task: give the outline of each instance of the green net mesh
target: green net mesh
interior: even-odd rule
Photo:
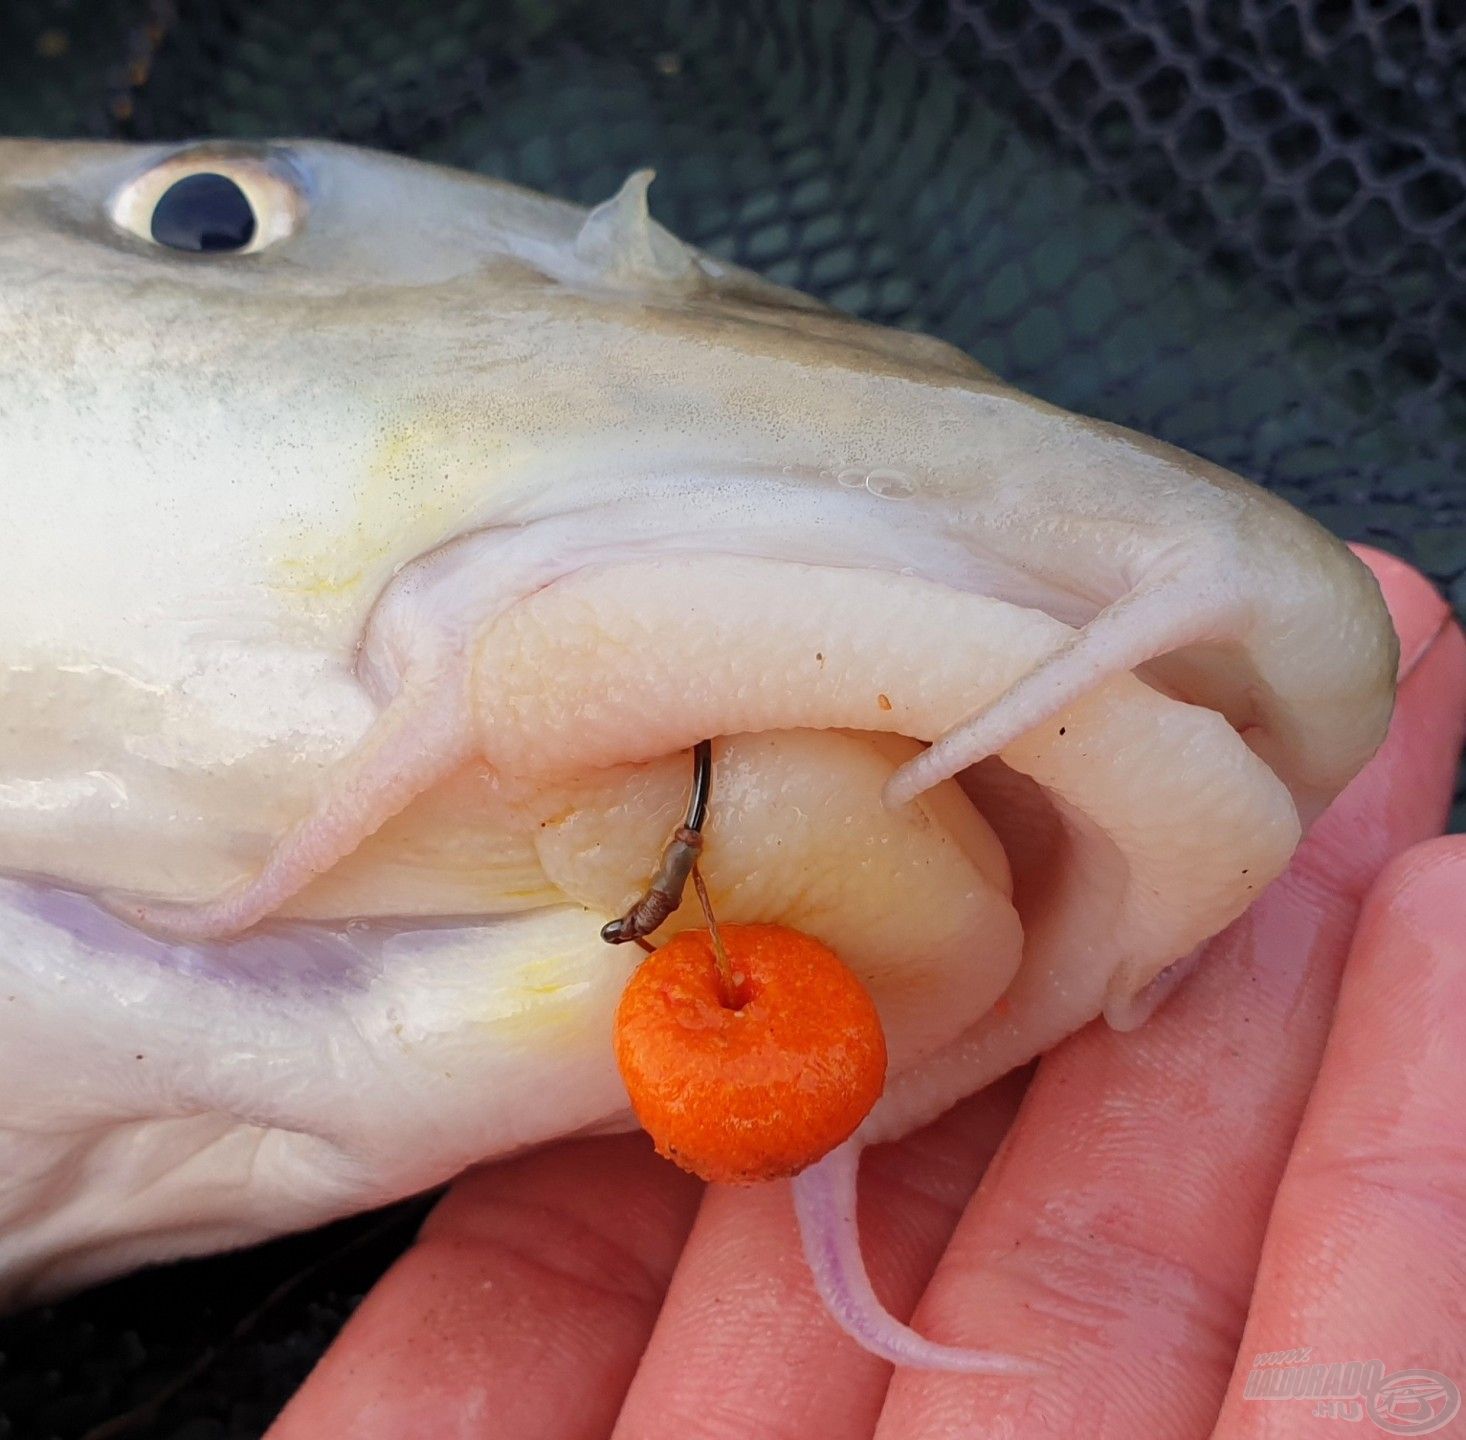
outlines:
[[[1347,538],[1375,543],[1418,563],[1466,610],[1466,88],[1466,6],[1458,0],[625,0],[340,0],[328,7],[277,0],[7,0],[0,7],[0,133],[152,139],[221,135],[326,135],[473,168],[588,203],[606,197],[633,167],[655,166],[654,209],[675,231],[704,247],[871,319],[939,334],[1040,396],[1159,435],[1270,485]],[[194,1439],[258,1433],[381,1260],[371,1246],[303,1281],[231,1342],[236,1319],[301,1263],[298,1240],[240,1262],[215,1261],[132,1281],[0,1329],[0,1437],[72,1436],[146,1398],[216,1344],[214,1366],[117,1433]]]

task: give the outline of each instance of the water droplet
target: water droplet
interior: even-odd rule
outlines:
[[[915,486],[909,476],[899,471],[887,469],[879,469],[870,472],[866,479],[866,485],[872,494],[889,499],[907,498],[915,493]]]
[[[847,468],[839,471],[836,477],[839,484],[846,488],[863,488],[866,483],[866,471],[858,468]]]

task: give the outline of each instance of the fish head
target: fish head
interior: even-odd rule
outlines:
[[[611,1051],[611,1014],[635,959],[599,937],[644,886],[687,801],[690,748],[712,737],[716,772],[703,868],[721,918],[795,924],[832,944],[872,992],[887,1032],[891,1078],[859,1141],[903,1133],[1102,1012],[1134,1017],[1155,977],[1227,923],[1286,862],[1304,824],[1379,744],[1393,692],[1394,639],[1372,580],[1340,544],[1285,505],[1200,459],[1025,397],[938,341],[866,325],[680,243],[649,216],[645,172],[591,212],[478,177],[321,142],[136,147],[5,141],[0,147],[0,480],[10,518],[0,597],[0,982],[0,1145],[18,1182],[0,1205],[0,1270],[12,1299],[48,1293],[153,1258],[238,1243],[425,1188],[477,1160],[631,1121]],[[686,901],[664,933],[703,922]]]

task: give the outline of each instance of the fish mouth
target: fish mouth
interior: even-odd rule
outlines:
[[[713,736],[714,775],[702,867],[720,921],[778,921],[824,940],[863,983],[880,1016],[888,1057],[886,1090],[848,1145],[856,1147],[907,1133],[1102,1013],[1133,1021],[1156,975],[1234,917],[1288,859],[1299,827],[1288,791],[1222,716],[1120,675],[992,758],[894,808],[883,799],[892,776],[933,736],[1006,687],[1072,632],[1043,612],[896,572],[704,552],[576,565],[497,610],[461,654],[454,720],[472,741],[380,824],[353,835],[242,926],[182,905],[164,919],[52,883],[0,878],[0,1082],[14,1184],[0,1199],[0,1303],[40,1298],[148,1260],[253,1242],[434,1187],[474,1164],[559,1139],[634,1126],[611,1042],[616,1008],[641,951],[603,942],[600,928],[638,897],[688,802],[691,745]],[[444,704],[444,691],[407,670],[381,710]],[[652,939],[705,923],[690,896]],[[61,1079],[57,1058],[85,1054]]]
[[[376,710],[363,736],[324,771],[314,796],[238,888],[219,895],[26,894],[31,910],[82,936],[86,949],[211,983],[368,992],[408,974],[431,977],[445,950],[479,948],[479,1012],[531,1014],[538,992],[589,996],[575,1041],[609,1064],[603,1003],[633,959],[598,941],[598,929],[640,895],[685,805],[691,747],[712,737],[717,771],[703,870],[721,919],[788,923],[825,939],[869,987],[887,1028],[892,1075],[899,1077],[986,1025],[983,1059],[950,1083],[970,1087],[1021,1061],[1145,983],[1235,916],[1292,852],[1299,821],[1286,788],[1223,716],[1118,673],[986,759],[902,805],[889,805],[892,779],[930,743],[997,701],[1068,642],[1106,601],[1089,575],[1045,581],[976,538],[963,501],[884,469],[853,472],[708,464],[608,478],[579,473],[503,500],[494,521],[402,565],[373,607],[354,658],[356,679]],[[660,933],[703,922],[686,901]]]
[[[901,970],[925,977],[893,1027],[897,1067],[935,1052],[988,1010],[1036,953],[1049,971],[1089,966],[1086,1000],[1111,984],[1132,992],[1231,917],[1297,841],[1297,816],[1281,783],[1220,715],[1121,674],[909,807],[890,807],[892,778],[926,745],[999,700],[1104,606],[1089,576],[1054,584],[977,542],[960,503],[891,469],[835,471],[709,464],[605,479],[579,473],[504,502],[493,526],[470,530],[402,567],[371,610],[354,671],[378,710],[364,737],[328,769],[310,809],[277,837],[256,874],[214,899],[91,892],[115,917],[104,924],[76,896],[56,904],[104,948],[133,949],[198,975],[302,974],[350,980],[383,953],[432,948],[434,935],[476,933],[494,950],[509,921],[574,907],[603,920],[622,912],[643,888],[682,806],[688,750],[705,736],[719,740],[719,778],[705,871],[729,921],[805,922],[893,997]],[[915,853],[947,888],[935,891],[912,872]],[[915,1013],[939,994],[946,1013],[936,1022]],[[1114,931],[1102,947],[1086,932],[1098,922]],[[666,933],[700,918],[684,905]],[[743,869],[719,873],[735,849]]]
[[[1233,917],[1291,853],[1299,823],[1286,789],[1221,715],[1119,675],[991,757],[902,807],[887,804],[892,777],[930,742],[998,698],[1074,634],[1048,611],[977,590],[1004,588],[920,507],[883,528],[841,486],[804,500],[784,480],[779,492],[796,512],[781,535],[742,489],[699,491],[700,513],[669,505],[666,491],[625,486],[615,516],[575,509],[463,537],[408,568],[379,603],[361,651],[360,672],[382,705],[378,725],[328,779],[322,797],[239,891],[202,904],[108,903],[171,962],[211,975],[297,968],[347,984],[389,955],[418,957],[471,935],[517,976],[535,960],[534,917],[579,913],[596,930],[640,895],[685,805],[691,746],[713,736],[718,770],[703,871],[722,919],[789,923],[829,942],[870,988],[887,1026],[893,1074],[918,1066],[1007,1004],[1034,1050],[1110,1003],[1118,1006]],[[1057,986],[1070,1000],[1035,1042],[1025,1021]],[[659,933],[704,923],[689,899]],[[607,946],[590,949],[581,968],[619,969]],[[289,961],[264,964],[272,946]]]
[[[151,1257],[241,1243],[421,1190],[476,1162],[562,1137],[632,1124],[610,1044],[615,1006],[640,952],[601,941],[600,927],[638,896],[687,804],[691,746],[711,736],[715,769],[703,867],[720,920],[786,922],[827,942],[868,988],[887,1035],[889,1085],[857,1137],[862,1143],[905,1133],[1129,995],[1232,918],[1287,860],[1299,828],[1288,791],[1221,715],[1119,675],[995,756],[897,807],[884,801],[890,778],[932,739],[1001,693],[1074,632],[1040,606],[978,592],[988,583],[932,518],[839,530],[856,511],[889,503],[867,492],[826,526],[703,526],[627,539],[666,507],[621,512],[617,532],[593,513],[466,536],[405,570],[379,604],[361,650],[360,673],[380,709],[362,744],[323,776],[322,803],[296,823],[239,894],[170,907],[23,878],[0,879],[0,1000],[0,1086],[39,1139],[21,1157],[21,1200],[0,1208],[0,1271],[8,1243],[19,1292],[35,1296]],[[58,1094],[54,1058],[82,1046],[88,1059]],[[689,898],[653,939],[704,922]],[[713,515],[727,523],[738,507],[731,491]]]

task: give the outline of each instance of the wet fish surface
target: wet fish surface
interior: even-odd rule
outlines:
[[[1192,455],[1024,396],[945,344],[861,323],[683,245],[649,216],[645,172],[592,212],[478,177],[322,142],[130,147],[10,140],[0,155],[0,956],[0,1299],[23,1304],[150,1261],[246,1243],[416,1192],[490,1156],[632,1124],[611,1051],[611,1015],[636,957],[598,935],[638,894],[685,805],[690,747],[712,736],[717,776],[702,867],[722,918],[794,924],[832,945],[871,990],[888,1037],[890,1084],[848,1150],[801,1191],[805,1232],[827,1222],[863,1145],[907,1132],[1096,1017],[1138,1024],[1182,962],[1282,871],[1302,831],[1376,749],[1391,709],[1397,645],[1374,580],[1340,542],[1277,498]],[[691,901],[659,933],[703,923]]]

